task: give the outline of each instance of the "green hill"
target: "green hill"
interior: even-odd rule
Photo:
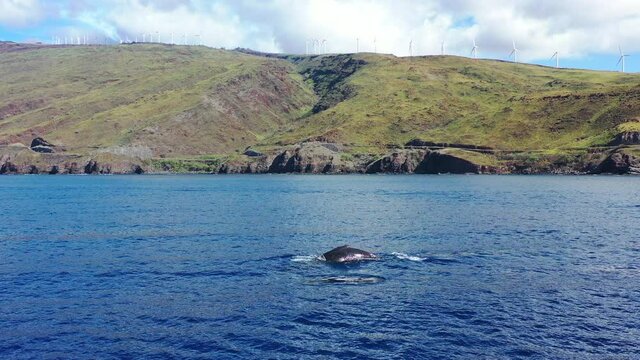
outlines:
[[[56,155],[42,161],[48,164],[67,160],[61,154],[76,157],[81,162],[100,157],[112,161],[106,154],[142,161],[150,170],[189,171],[217,171],[223,164],[268,171],[275,156],[309,143],[331,144],[331,154],[320,154],[331,170],[364,171],[374,160],[392,151],[407,151],[407,143],[430,150],[446,147],[441,154],[510,171],[523,166],[540,172],[551,171],[554,163],[585,169],[588,161],[602,161],[612,150],[636,155],[640,122],[640,75],[552,68],[490,60],[479,60],[450,56],[399,58],[390,55],[356,54],[313,56],[285,56],[221,50],[201,47],[137,44],[116,46],[18,47],[0,46],[0,149],[6,161],[36,162],[33,154],[19,156],[16,142],[27,146],[38,136],[56,145]],[[317,167],[317,147],[307,155],[290,154],[298,163],[306,161]],[[260,160],[241,156],[247,146],[265,154]],[[606,146],[624,145],[626,150]]]
[[[478,60],[449,56],[437,56],[410,58],[364,54],[355,57],[367,63],[346,81],[354,89],[355,95],[330,109],[296,122],[289,132],[274,136],[278,141],[295,142],[308,137],[324,136],[338,142],[361,146],[403,144],[415,138],[437,142],[472,144],[508,150],[554,149],[608,144],[615,135],[626,127],[640,127],[640,76],[635,74],[560,69],[490,60]],[[320,57],[309,61],[318,66],[333,59]]]
[[[196,47],[137,44],[112,47],[45,47],[29,50],[0,53],[0,143],[7,144],[17,142],[29,144],[34,136],[40,136],[71,151],[83,153],[90,149],[134,145],[147,147],[157,156],[222,153],[251,144],[304,114],[314,105],[316,98],[290,63],[233,52]]]

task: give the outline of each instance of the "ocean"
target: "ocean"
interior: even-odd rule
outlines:
[[[640,178],[619,176],[313,176],[289,175],[199,176],[0,176],[0,358],[99,359],[145,358],[219,359],[252,358],[385,359],[640,358]],[[344,244],[376,253],[380,260],[338,265],[321,261],[320,254]]]

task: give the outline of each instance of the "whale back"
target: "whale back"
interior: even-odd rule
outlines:
[[[324,259],[329,262],[346,262],[363,260],[374,259],[376,258],[376,255],[366,251],[350,247],[349,245],[343,245],[329,251],[323,254]]]

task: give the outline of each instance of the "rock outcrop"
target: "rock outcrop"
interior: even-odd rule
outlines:
[[[248,148],[248,150],[247,148],[243,154],[244,155],[250,157],[260,157],[264,155],[262,153],[252,149]]]
[[[366,174],[385,173],[401,174],[404,173],[413,173],[420,165],[424,161],[425,157],[429,151],[417,150],[410,150],[406,151],[399,151],[383,157],[375,161],[366,167]]]
[[[460,174],[473,173],[477,174],[487,172],[491,172],[488,168],[465,159],[451,155],[442,153],[435,151],[427,153],[424,159],[415,170],[415,173],[420,174],[441,174],[445,173],[456,174]]]
[[[245,162],[234,162],[226,163],[222,164],[218,170],[218,174],[256,174],[269,172],[268,171],[270,163],[268,158],[266,157],[261,157],[253,161]]]
[[[23,146],[11,145],[0,149],[0,175],[5,174],[125,174],[140,174],[145,172],[143,165],[143,161],[139,159],[100,153],[93,155],[96,157],[88,158],[77,155],[60,152],[56,153],[40,152],[33,152],[30,147]],[[47,143],[36,141],[34,147],[48,147]]]
[[[613,152],[602,161],[593,173],[600,174],[640,174],[640,157],[637,157],[619,150],[614,152]]]
[[[499,173],[500,169],[490,166],[475,163],[469,160],[450,154],[439,151],[421,150],[405,150],[392,153],[377,160],[367,166],[366,173],[391,173],[402,174],[406,173],[427,174],[440,174],[444,173],[457,174],[474,173],[478,174],[483,173]]]
[[[310,143],[305,143],[292,149],[286,150],[276,156],[269,167],[267,172],[272,173],[332,173],[355,172],[355,168],[351,162],[341,160],[341,154],[320,143],[312,142]]]
[[[33,151],[41,153],[52,153],[56,152],[54,150],[55,146],[47,141],[40,137],[37,137],[32,140],[30,147]]]
[[[640,132],[634,131],[630,131],[628,132],[624,132],[617,134],[615,138],[608,144],[609,146],[630,145],[636,145],[640,144]]]
[[[0,174],[4,175],[5,174],[14,174],[18,173],[18,167],[10,161],[6,161],[1,164],[0,165]]]

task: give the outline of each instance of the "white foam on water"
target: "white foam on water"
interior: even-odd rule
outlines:
[[[415,256],[412,256],[405,253],[393,252],[392,255],[393,255],[398,259],[402,260],[417,261],[415,262],[425,261],[427,258]]]
[[[319,280],[322,282],[328,283],[343,284],[357,284],[378,283],[384,281],[384,278],[375,276],[367,276],[363,277],[355,276],[340,276],[336,277],[328,277]]]
[[[315,255],[306,255],[304,256],[300,255],[296,255],[298,256],[293,256],[291,259],[292,262],[304,262],[304,263],[308,262],[312,262],[322,260],[319,256]]]

